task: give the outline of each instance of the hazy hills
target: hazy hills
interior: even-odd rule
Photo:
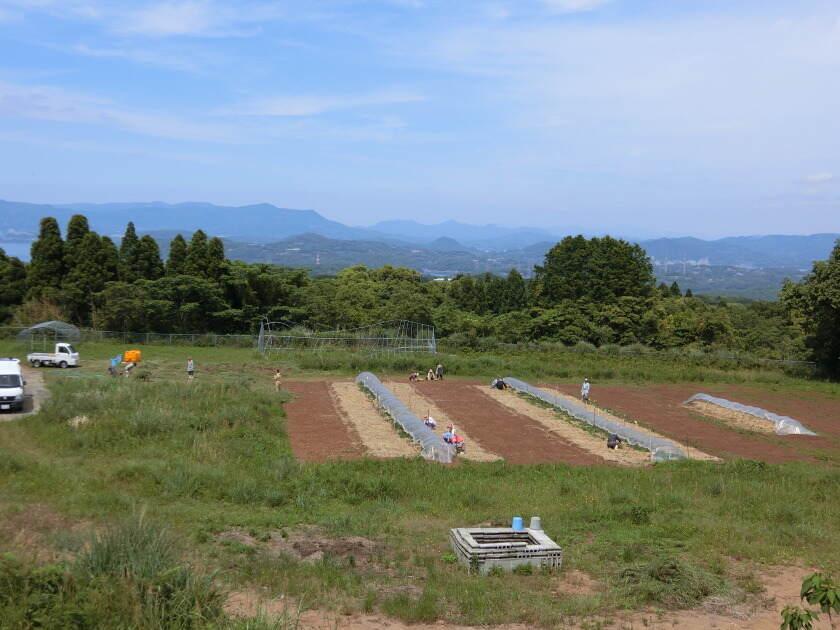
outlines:
[[[0,245],[11,254],[25,257],[29,243],[37,233],[39,220],[45,216],[55,216],[64,227],[72,214],[85,213],[94,230],[119,238],[129,220],[134,222],[138,231],[156,236],[165,251],[170,238],[179,231],[186,235],[198,228],[225,238],[230,257],[252,262],[262,262],[310,268],[319,273],[332,273],[352,264],[408,266],[429,275],[446,277],[461,273],[505,273],[515,267],[527,276],[542,261],[546,251],[566,234],[582,232],[570,229],[561,233],[539,228],[473,225],[452,221],[428,225],[409,220],[384,221],[369,227],[353,227],[325,218],[316,211],[281,208],[266,203],[235,207],[196,202],[173,204],[159,202],[47,205],[0,200]],[[692,237],[638,240],[652,258],[659,278],[699,292],[756,297],[773,297],[785,277],[799,278],[815,260],[827,258],[839,234],[740,236],[708,241]]]

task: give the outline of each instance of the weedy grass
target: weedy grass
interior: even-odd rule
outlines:
[[[129,627],[296,627],[297,619],[235,621],[218,611],[225,590],[254,589],[310,606],[345,612],[383,612],[410,622],[442,620],[472,624],[513,622],[554,627],[567,618],[645,606],[668,608],[691,607],[711,595],[731,596],[755,588],[730,561],[815,566],[832,573],[840,570],[840,558],[831,553],[840,534],[840,502],[834,500],[840,477],[837,463],[768,465],[760,462],[673,462],[640,469],[462,462],[449,468],[420,460],[352,461],[302,465],[291,456],[282,404],[286,397],[273,391],[272,364],[246,351],[201,348],[191,353],[197,364],[197,379],[188,383],[181,361],[183,349],[144,350],[147,380],[105,377],[104,360],[115,348],[90,351],[81,370],[44,370],[52,394],[40,413],[18,422],[0,423],[0,516],[10,508],[25,516],[28,505],[46,505],[71,521],[92,524],[91,538],[67,552],[74,558],[65,566],[40,567],[5,559],[0,591],[0,618],[21,619],[36,603],[43,619],[59,628],[69,614],[106,611]],[[587,572],[598,584],[591,593],[564,593],[552,574],[474,576],[452,562],[447,540],[448,528],[486,523],[507,524],[512,515],[540,515],[548,533],[565,549],[565,568]],[[377,550],[364,560],[353,553],[328,552],[313,562],[302,560],[272,541],[306,526],[330,541],[353,535],[375,541]],[[26,556],[11,536],[0,536],[0,550]],[[229,542],[225,532],[248,531],[253,539]],[[67,421],[82,414],[90,419],[75,429]],[[150,592],[169,593],[162,601]]]
[[[840,395],[836,384],[813,378],[804,378],[793,368],[784,368],[731,359],[719,354],[682,350],[636,353],[612,352],[608,346],[595,352],[581,352],[552,343],[515,345],[483,351],[441,346],[438,355],[403,353],[373,353],[330,348],[311,351],[283,351],[264,357],[252,348],[188,347],[173,345],[130,345],[101,342],[86,342],[80,346],[83,364],[94,367],[99,375],[105,377],[108,359],[131,347],[142,349],[144,359],[137,371],[150,371],[150,378],[158,378],[164,369],[171,378],[185,379],[186,360],[189,355],[196,361],[197,378],[211,376],[235,381],[242,368],[253,373],[260,371],[266,387],[270,386],[271,371],[278,366],[295,375],[353,375],[365,370],[390,374],[407,374],[417,369],[422,373],[439,362],[443,362],[448,377],[482,378],[488,381],[497,376],[516,376],[528,379],[549,379],[578,382],[583,374],[601,383],[728,383],[751,384],[778,389],[813,391],[835,396]],[[24,358],[28,350],[27,345],[3,338],[0,342],[0,356],[16,356]]]

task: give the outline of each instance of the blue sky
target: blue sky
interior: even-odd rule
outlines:
[[[0,0],[0,198],[39,202],[197,200],[236,205],[264,201],[287,207],[315,209],[331,218],[358,225],[399,218],[578,228],[634,236],[689,234],[701,236],[840,231],[840,3],[819,1],[481,0],[328,0],[215,2],[211,0]]]

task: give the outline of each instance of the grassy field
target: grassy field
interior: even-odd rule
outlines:
[[[0,425],[0,551],[10,553],[0,563],[0,617],[8,627],[33,627],[32,619],[78,619],[77,627],[168,627],[245,627],[222,611],[222,602],[232,592],[257,592],[266,597],[286,596],[297,604],[345,613],[378,611],[410,622],[444,620],[469,624],[516,622],[545,626],[621,609],[692,607],[711,595],[735,603],[760,590],[755,571],[761,564],[812,566],[839,573],[840,559],[834,551],[840,532],[839,463],[770,465],[745,460],[723,464],[680,462],[639,469],[463,463],[449,468],[414,460],[300,464],[292,457],[284,427],[283,395],[274,393],[270,375],[277,364],[298,375],[349,374],[364,369],[401,373],[429,363],[429,357],[366,358],[348,353],[291,356],[279,363],[243,349],[144,347],[144,361],[132,379],[107,378],[105,361],[122,347],[90,344],[82,347],[83,369],[43,371],[52,395],[38,415]],[[741,370],[620,357],[514,355],[503,357],[476,354],[445,357],[450,375],[487,377],[504,374],[577,380],[582,372],[600,380],[748,382],[771,388],[839,394],[837,385],[797,379],[775,371]],[[599,585],[585,592],[562,593],[563,574],[472,576],[454,563],[447,544],[448,528],[483,523],[507,524],[513,514],[541,516],[547,532],[565,548],[564,573],[581,570]],[[314,561],[297,560],[289,545],[304,534],[318,538],[329,550]],[[184,370],[188,354],[197,361],[197,380],[188,384]],[[0,355],[21,355],[20,347],[5,345]],[[246,627],[271,626],[264,620]],[[23,527],[30,535],[13,537]]]

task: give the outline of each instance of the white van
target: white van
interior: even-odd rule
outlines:
[[[14,358],[0,358],[0,411],[22,411],[24,406],[25,390],[24,392],[25,382],[22,375],[19,359]]]

